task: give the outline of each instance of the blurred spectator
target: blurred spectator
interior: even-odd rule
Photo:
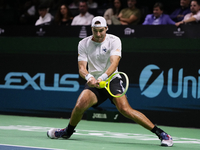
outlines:
[[[127,2],[128,8],[126,8],[122,9],[119,15],[118,14],[118,19],[113,19],[112,22],[113,20],[113,24],[118,25],[135,25],[139,23],[141,18],[141,13],[139,9],[137,8],[136,7],[136,2],[137,4],[136,0],[127,0]]]
[[[98,4],[98,8],[102,9],[106,9],[105,10],[109,8],[112,8],[113,4],[113,0],[102,0],[100,4],[99,6]],[[99,2],[99,1],[98,0],[98,2]]]
[[[26,2],[23,6],[22,10],[22,14],[20,18],[20,23],[22,24],[29,25],[33,25],[36,21],[39,15],[37,11],[38,10],[39,0],[30,0]]]
[[[112,22],[113,17],[114,19],[115,17],[115,21],[117,19],[119,14],[123,7],[122,4],[122,0],[114,0],[113,3],[113,7],[106,10],[104,14],[104,18],[106,19],[108,25],[114,24]]]
[[[171,19],[176,22],[182,21],[185,15],[191,12],[190,9],[190,0],[180,0],[180,7],[175,10],[170,16]]]
[[[67,4],[65,1],[67,0],[49,0],[49,5],[48,3],[49,9],[49,13],[53,16],[55,16],[58,11],[58,10],[62,4]]]
[[[193,0],[191,1],[191,5],[190,7],[191,13],[187,14],[182,21],[176,23],[176,26],[178,26],[182,24],[197,23],[200,21],[200,0]]]
[[[80,1],[79,4],[79,10],[80,14],[74,17],[74,18],[71,25],[91,25],[92,20],[94,17],[93,15],[88,12],[88,8],[87,3],[86,1]]]
[[[89,9],[94,9],[98,7],[98,3],[97,3],[92,0],[87,0],[87,4]]]
[[[68,5],[68,6],[70,10],[70,12],[71,12],[73,17],[78,15],[79,13],[79,8],[78,10],[79,6],[79,0],[73,0],[73,2]]]
[[[145,22],[144,20],[143,25],[166,25],[170,24],[175,25],[175,22],[172,20],[171,19],[169,16],[170,15],[164,14],[163,15],[164,8],[162,3],[158,2],[154,4],[153,10],[153,14],[148,14],[145,19]]]
[[[98,3],[92,0],[87,0],[88,10],[88,12],[95,16],[97,16],[97,13]]]
[[[56,20],[54,20],[57,25],[71,25],[72,21],[72,19],[73,19],[70,11],[67,5],[66,4],[62,4],[59,8],[56,14],[55,19]]]
[[[73,0],[73,1],[69,6],[70,9],[78,9],[79,4],[79,0]]]
[[[18,0],[12,1],[14,0],[0,0],[0,25],[13,25],[19,23],[20,13],[20,4]]]
[[[112,8],[113,2],[113,0],[102,0],[100,1],[95,1],[98,3],[98,7],[95,12],[93,11],[90,10],[92,9],[89,9],[89,12],[95,16],[103,16],[105,12],[108,8]]]
[[[36,21],[35,26],[42,25],[50,25],[53,19],[53,16],[49,13],[48,12],[48,6],[46,4],[42,4],[38,7],[38,11],[40,16],[38,20]]]

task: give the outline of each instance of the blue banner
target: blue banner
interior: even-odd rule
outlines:
[[[60,112],[70,111],[72,110],[81,91],[83,90],[85,81],[78,75],[77,54],[71,54],[54,56],[56,55],[37,55],[31,54],[1,55],[1,59],[5,63],[1,63],[0,86],[0,96],[1,100],[0,111],[21,112],[45,111]],[[119,71],[126,72],[130,79],[130,85],[127,94],[130,105],[135,109],[143,110],[166,111],[177,111],[200,110],[200,69],[198,61],[199,57],[198,55],[190,53],[177,54],[145,53],[124,53],[119,67]],[[100,106],[106,109],[115,109],[115,106],[108,101]]]

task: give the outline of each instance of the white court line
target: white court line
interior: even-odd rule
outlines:
[[[3,146],[18,147],[21,148],[19,147],[24,148],[38,149],[43,150],[41,149],[48,150],[68,150],[66,149],[60,149],[50,148],[36,147],[26,146],[16,145],[4,144],[0,144],[0,147]]]
[[[122,133],[106,131],[90,130],[84,130],[76,129],[75,135],[88,136],[92,136],[112,138],[130,139],[140,140],[145,141],[143,140],[150,141],[155,141],[159,140],[156,135],[150,134],[152,135],[146,134],[126,133]],[[7,126],[0,126],[0,130],[17,130],[22,131],[39,132],[45,132],[50,129],[52,128],[50,127],[35,126],[19,125],[11,125]],[[176,143],[194,144],[200,144],[200,139],[189,138],[181,137],[171,137],[173,138],[173,142]]]

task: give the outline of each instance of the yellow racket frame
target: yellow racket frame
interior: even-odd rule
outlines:
[[[101,81],[100,83],[101,85],[101,82],[106,82],[106,83],[105,87],[102,87],[106,89],[111,96],[116,97],[120,97],[126,94],[127,91],[129,86],[129,79],[127,75],[123,72],[115,72],[117,73],[113,73],[106,81]],[[124,89],[123,93],[120,95],[115,95],[111,93],[110,88],[110,83],[112,79],[116,74],[123,74],[126,80],[126,87]]]

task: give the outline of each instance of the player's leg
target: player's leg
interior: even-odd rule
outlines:
[[[83,91],[80,95],[72,112],[70,120],[70,125],[75,126],[78,124],[82,117],[85,111],[92,106],[98,102],[96,95],[91,91],[87,89],[85,90],[83,90]]]
[[[123,96],[118,98],[114,98],[113,101],[115,105],[121,114],[130,119],[134,121],[139,124],[145,128],[149,130],[152,130],[154,127],[155,126],[145,115],[138,111],[133,109],[129,104],[127,100],[125,95]]]
[[[161,129],[156,126],[142,113],[138,111],[133,109],[129,104],[127,99],[125,95],[124,96],[117,98],[113,98],[113,101],[120,113],[124,115],[126,117],[134,121],[142,126],[147,129],[156,134],[161,140],[161,145],[164,146],[172,146],[173,144],[173,142],[171,136],[166,133]]]
[[[60,137],[68,139],[75,131],[74,130],[76,126],[82,118],[83,115],[86,110],[90,107],[97,103],[98,101],[96,95],[90,90],[86,89],[82,91],[82,92],[79,96],[77,100],[76,104],[72,112],[71,116],[70,121],[67,127],[63,129],[54,129],[56,128],[51,129],[47,132],[47,136],[50,138],[60,138]]]

